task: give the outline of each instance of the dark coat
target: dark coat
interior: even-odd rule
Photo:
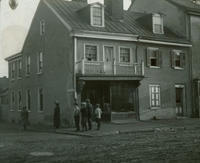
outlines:
[[[88,113],[88,118],[91,118],[93,113],[93,108],[91,103],[87,103],[86,105],[87,115]]]
[[[27,110],[22,110],[21,112],[21,116],[22,124],[24,125],[28,125],[29,121],[28,118],[29,120],[29,114]]]
[[[59,128],[60,126],[60,109],[59,105],[57,105],[54,110],[54,126],[55,128]]]

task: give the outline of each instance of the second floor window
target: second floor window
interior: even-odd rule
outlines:
[[[19,60],[18,61],[18,77],[21,78],[22,76],[22,63],[21,59]]]
[[[125,63],[129,63],[130,61],[130,48],[120,48],[120,62]]]
[[[150,67],[161,67],[162,63],[162,56],[161,51],[157,48],[147,48],[147,66]]]
[[[11,78],[14,79],[15,77],[15,72],[16,66],[15,62],[12,62],[11,65]]]
[[[104,25],[104,8],[102,6],[98,5],[96,6],[92,6],[91,9],[91,24],[92,26],[103,27]]]
[[[85,48],[85,57],[87,61],[97,61],[97,46],[93,45],[86,45]]]
[[[38,73],[42,73],[43,65],[43,53],[41,51],[38,55]]]
[[[26,59],[26,74],[29,75],[30,75],[30,68],[31,60],[30,56],[27,56]]]
[[[157,14],[153,14],[153,33],[158,34],[163,34],[164,33],[163,24],[163,19],[162,15],[155,13]]]
[[[183,69],[185,65],[185,53],[181,52],[183,51],[177,50],[172,50],[171,55],[171,61],[172,67],[176,69],[176,68],[180,68]]]

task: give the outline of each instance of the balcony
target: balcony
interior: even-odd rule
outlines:
[[[114,76],[144,76],[144,64],[143,60],[141,63],[123,63],[109,62],[111,63],[100,61],[89,61],[81,60],[76,63],[76,73],[79,75],[86,75],[103,76],[107,75]]]

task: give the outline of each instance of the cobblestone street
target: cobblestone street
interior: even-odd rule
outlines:
[[[200,163],[200,129],[196,128],[197,129],[175,130],[156,130],[152,132],[142,132],[125,134],[121,134],[99,137],[94,137],[90,138],[78,136],[73,136],[62,134],[49,133],[28,131],[24,132],[15,127],[6,127],[0,124],[0,163],[34,163],[32,162],[43,163],[80,162],[123,162],[168,163],[178,162],[185,163]],[[30,152],[48,152],[52,154],[48,156],[32,156]]]

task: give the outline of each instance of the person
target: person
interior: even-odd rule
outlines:
[[[75,102],[74,113],[74,118],[76,129],[76,131],[80,131],[80,109],[77,102]]]
[[[55,105],[56,105],[54,109],[54,128],[58,129],[60,126],[60,109],[59,102],[57,101],[55,101]]]
[[[93,110],[91,102],[90,104],[90,99],[86,99],[86,108],[88,116],[87,122],[88,120],[88,127],[90,131],[92,128],[92,118]]]
[[[97,130],[100,130],[101,123],[101,119],[102,111],[99,104],[96,105],[95,114],[97,126]]]
[[[25,105],[22,109],[21,114],[21,118],[23,126],[23,129],[26,130],[27,130],[27,127],[29,122],[28,117],[29,119],[29,114],[27,108],[26,110],[26,106]]]
[[[86,122],[88,117],[87,116],[86,104],[87,103],[83,102],[81,104],[81,121],[82,131],[85,131],[83,130],[87,131],[87,127]]]

